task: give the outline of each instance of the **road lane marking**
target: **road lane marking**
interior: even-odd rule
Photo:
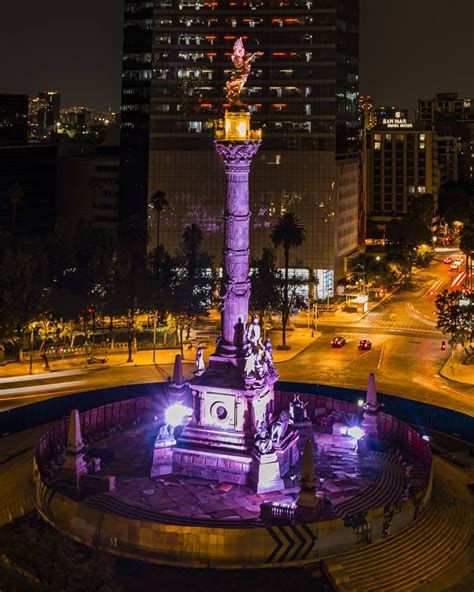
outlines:
[[[65,388],[69,388],[73,386],[77,386],[87,383],[83,380],[78,381],[74,381],[51,384],[32,386],[15,388],[4,389],[0,390],[0,401],[4,400],[4,395],[12,395],[27,394],[37,392],[47,392],[51,390],[55,390]]]
[[[370,353],[371,350],[366,350],[368,351],[365,351],[359,355],[348,361],[344,363],[344,366],[348,365],[355,361],[360,360],[360,358]]]
[[[379,357],[379,361],[377,366],[377,370],[380,370],[382,363],[384,353],[385,345],[384,343],[381,348],[380,356]]]
[[[8,377],[0,378],[0,384],[16,382],[36,381],[55,378],[79,375],[87,372],[88,370],[80,369],[78,370],[68,370],[62,371],[36,374],[26,375],[12,376]]]

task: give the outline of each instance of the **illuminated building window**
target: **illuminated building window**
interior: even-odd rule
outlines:
[[[374,146],[375,150],[380,150],[381,148],[381,143],[380,141],[376,141],[375,143],[374,141]]]
[[[375,141],[381,141],[381,134],[374,134],[374,137]]]
[[[426,149],[425,148],[425,143],[420,143],[419,145],[419,149],[422,150]]]
[[[400,141],[404,141],[405,139],[405,135],[403,134],[397,134],[396,136],[396,140]]]

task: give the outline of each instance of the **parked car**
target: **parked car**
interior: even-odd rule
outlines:
[[[444,258],[443,262],[446,264],[451,264],[452,262],[452,258],[448,256]]]
[[[344,337],[340,336],[336,336],[332,339],[331,344],[331,346],[334,348],[341,348],[345,345],[346,341]]]
[[[358,348],[359,350],[363,350],[367,351],[371,349],[372,345],[371,341],[366,339],[364,339],[359,341]]]
[[[455,262],[451,264],[450,269],[451,270],[457,270],[459,266],[456,262]]]

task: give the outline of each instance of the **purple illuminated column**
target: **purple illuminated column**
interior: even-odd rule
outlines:
[[[224,283],[225,289],[223,299],[222,324],[222,333],[217,353],[227,357],[241,357],[245,338],[250,292],[249,267],[249,223],[250,219],[249,200],[249,172],[252,159],[258,150],[261,142],[257,140],[239,141],[221,140],[215,142],[216,151],[221,155],[224,161],[227,180],[227,187],[224,218]]]

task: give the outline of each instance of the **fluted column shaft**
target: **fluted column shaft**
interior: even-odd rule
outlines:
[[[249,225],[250,219],[249,196],[249,175],[251,160],[258,150],[260,145],[260,141],[245,141],[241,142],[227,141],[215,141],[216,150],[222,157],[224,161],[227,183],[224,219],[224,286],[221,342],[218,350],[221,354],[234,357],[240,356],[244,345],[250,293],[249,266]]]

